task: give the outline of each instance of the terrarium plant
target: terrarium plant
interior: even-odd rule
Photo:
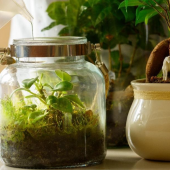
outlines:
[[[48,30],[59,25],[64,25],[58,35],[67,35],[86,36],[88,40],[93,43],[100,42],[103,51],[106,52],[108,56],[103,56],[103,58],[108,58],[109,67],[110,73],[114,72],[116,76],[116,79],[110,79],[110,89],[107,98],[107,136],[108,146],[116,146],[126,145],[125,128],[126,118],[133,99],[133,93],[131,87],[128,87],[131,81],[137,77],[140,78],[145,77],[145,67],[150,51],[154,46],[157,43],[155,39],[149,36],[144,24],[140,22],[136,27],[135,22],[136,16],[135,12],[137,7],[128,7],[128,14],[125,7],[118,8],[122,1],[118,0],[71,0],[67,1],[57,1],[50,4],[47,10],[48,15],[53,21],[50,25],[43,29],[43,31]],[[161,36],[165,36],[162,24],[160,19],[158,16],[157,21],[151,18],[150,23],[149,34],[156,34]],[[95,57],[93,53],[91,56],[87,56],[87,58],[90,62],[95,63]]]
[[[18,167],[50,168],[51,167],[66,167],[70,165],[74,166],[94,159],[103,153],[105,149],[103,146],[104,140],[104,136],[99,127],[99,119],[98,114],[93,113],[93,111],[86,108],[85,104],[81,100],[77,94],[70,94],[69,92],[73,89],[74,85],[72,78],[68,73],[61,70],[55,70],[56,79],[54,76],[53,79],[53,83],[49,83],[44,77],[45,71],[39,76],[29,79],[22,80],[22,87],[18,88],[12,92],[12,94],[1,100],[1,154],[2,158],[7,165]],[[84,143],[84,138],[87,134],[85,145]],[[57,84],[53,85],[54,81]]]

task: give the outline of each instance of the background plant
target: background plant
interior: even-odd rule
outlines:
[[[170,1],[168,0],[125,0],[120,4],[119,8],[124,7],[126,7],[126,11],[128,6],[138,6],[136,10],[136,24],[143,22],[145,22],[145,24],[148,24],[148,20],[155,16],[159,14],[166,22],[169,29],[170,29]]]
[[[124,1],[120,6],[121,1],[117,0],[76,0],[71,0],[69,1],[57,1],[50,4],[47,10],[48,15],[53,19],[53,22],[47,27],[43,29],[43,31],[48,30],[56,26],[61,24],[65,26],[58,34],[61,35],[86,36],[88,40],[93,43],[100,42],[103,49],[108,50],[109,56],[109,69],[115,72],[117,78],[126,77],[130,77],[127,84],[123,83],[125,87],[130,81],[136,77],[140,78],[144,76],[145,65],[149,54],[138,57],[137,52],[139,49],[146,50],[151,50],[155,46],[157,42],[151,37],[147,37],[148,33],[145,24],[140,22],[136,27],[135,23],[136,17],[135,11],[137,10],[135,6],[139,4],[129,5],[127,14]],[[156,34],[161,36],[165,36],[163,28],[162,23],[159,17],[158,17],[155,22],[155,18],[151,18],[149,24],[149,34]],[[131,54],[123,54],[122,44],[125,44],[133,48]],[[94,64],[95,59],[94,55],[87,58]],[[135,69],[132,74],[133,68],[138,68],[138,70]],[[130,0],[128,4],[130,4]]]

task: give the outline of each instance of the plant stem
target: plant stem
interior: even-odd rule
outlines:
[[[43,100],[46,100],[46,98],[43,91],[43,85],[42,88],[39,88],[38,84],[36,83],[35,82],[35,86],[37,90],[40,94]]]
[[[154,0],[153,0],[156,4],[162,8],[166,15],[166,18],[169,24],[170,21],[169,16],[167,9],[162,6],[162,5],[158,3]],[[168,7],[169,9],[169,5],[168,3]]]
[[[168,0],[167,0],[168,4],[169,12],[170,10],[170,1]]]
[[[155,0],[153,0],[158,6],[162,8],[165,13],[166,14],[161,13],[154,5],[150,4],[151,7],[156,10],[159,14],[160,16],[161,14],[162,18],[164,18],[169,28],[170,28],[170,22],[169,15],[167,11],[167,9],[165,9],[162,5],[158,4]]]
[[[122,70],[123,66],[123,58],[121,48],[121,44],[118,44],[119,50],[119,54],[120,66],[119,70],[118,77],[121,77]]]
[[[157,2],[155,1],[157,0],[152,0],[165,11],[166,10],[162,5]]]
[[[58,94],[58,98],[59,98],[63,95],[62,94],[60,91]]]
[[[47,105],[45,101],[39,96],[36,94],[32,92],[28,89],[24,88],[19,88],[14,91],[13,92],[10,96],[10,99],[12,97],[15,92],[23,90],[23,91],[27,91],[28,92],[40,100],[43,104]]]
[[[111,51],[110,47],[108,48],[109,52],[109,70],[113,69],[112,68],[111,53]]]

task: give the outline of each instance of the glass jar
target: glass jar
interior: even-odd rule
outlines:
[[[85,61],[84,59],[89,47],[86,39],[79,37],[59,37],[57,38],[43,38],[14,40],[14,44],[11,47],[11,56],[16,56],[16,63],[10,65],[1,73],[0,82],[0,90],[1,106],[0,119],[1,155],[2,159],[6,165],[14,167],[31,168],[67,168],[87,166],[100,163],[105,157],[106,152],[105,135],[105,117],[106,113],[105,104],[105,84],[103,76],[99,69],[91,63]]]

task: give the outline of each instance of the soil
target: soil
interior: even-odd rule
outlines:
[[[90,164],[94,164],[96,162],[100,162],[104,159],[105,155],[105,141],[103,133],[97,127],[95,128],[83,129],[73,133],[58,132],[51,134],[55,127],[51,127],[50,129],[42,129],[37,132],[36,133],[36,129],[29,129],[23,132],[22,131],[18,132],[24,135],[24,140],[20,141],[8,141],[4,139],[1,139],[1,156],[6,165],[14,167],[27,168],[59,168],[72,166],[75,167],[83,165],[86,166]],[[3,133],[5,136],[5,133],[9,133],[7,129]]]
[[[166,79],[168,80],[163,80],[163,78],[162,77],[152,76],[150,79],[150,83],[170,83],[170,78]]]

